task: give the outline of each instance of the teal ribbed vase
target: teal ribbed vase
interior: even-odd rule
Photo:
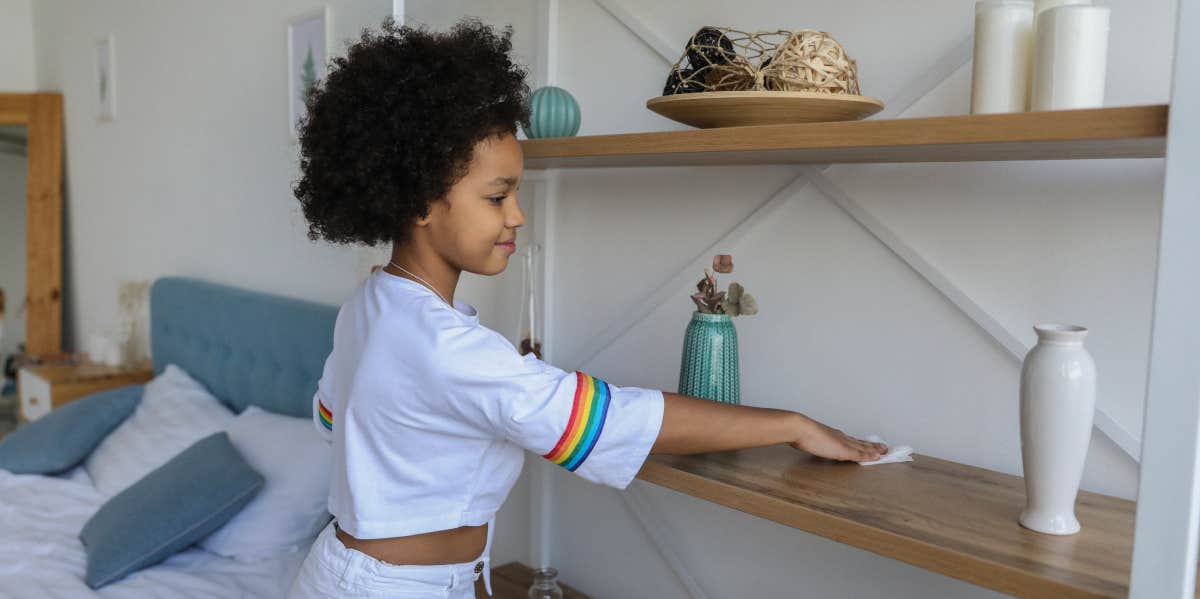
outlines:
[[[730,314],[707,314],[695,311],[686,330],[681,363],[678,393],[733,404],[740,404],[740,390],[737,335]]]
[[[547,86],[533,92],[531,99],[530,127],[524,131],[529,139],[574,136],[579,130],[581,120],[580,107],[571,94],[562,88]]]

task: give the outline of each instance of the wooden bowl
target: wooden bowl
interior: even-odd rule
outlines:
[[[719,91],[688,93],[662,96],[648,100],[646,105],[650,110],[678,122],[701,128],[858,120],[879,112],[884,106],[882,102],[874,98],[858,95],[792,91]]]

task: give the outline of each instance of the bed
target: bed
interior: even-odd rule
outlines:
[[[168,363],[179,365],[236,413],[253,404],[272,413],[311,418],[311,399],[331,346],[337,307],[181,277],[163,277],[154,282],[150,293],[151,343],[155,375],[161,374]],[[231,598],[236,597],[283,597],[307,551],[284,554],[251,563],[214,555],[194,545],[161,563],[94,591],[82,580],[87,557],[78,536],[81,527],[104,501],[82,465],[57,476],[19,475],[0,469],[0,598],[163,597]]]

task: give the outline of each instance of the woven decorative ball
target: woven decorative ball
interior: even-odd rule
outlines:
[[[801,91],[836,94],[861,94],[856,62],[848,56],[843,47],[828,33],[811,29],[748,33],[730,28],[706,26],[693,35],[683,53],[670,69],[664,94],[722,91]]]
[[[795,31],[775,50],[769,65],[765,67],[764,83],[768,89],[787,91],[805,91],[856,94],[860,93],[856,62],[848,57],[843,47],[830,34],[814,30]]]
[[[579,105],[572,95],[564,89],[552,86],[547,86],[538,89],[532,93],[530,127],[524,130],[529,139],[539,138],[564,137],[574,136],[579,130],[581,117]]]

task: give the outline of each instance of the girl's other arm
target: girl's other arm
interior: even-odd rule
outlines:
[[[878,459],[888,451],[886,445],[856,439],[799,413],[785,410],[727,404],[663,391],[664,399],[663,421],[658,437],[650,453],[667,454],[687,454],[730,450],[786,443],[796,448],[827,459],[853,461],[869,461]]]

